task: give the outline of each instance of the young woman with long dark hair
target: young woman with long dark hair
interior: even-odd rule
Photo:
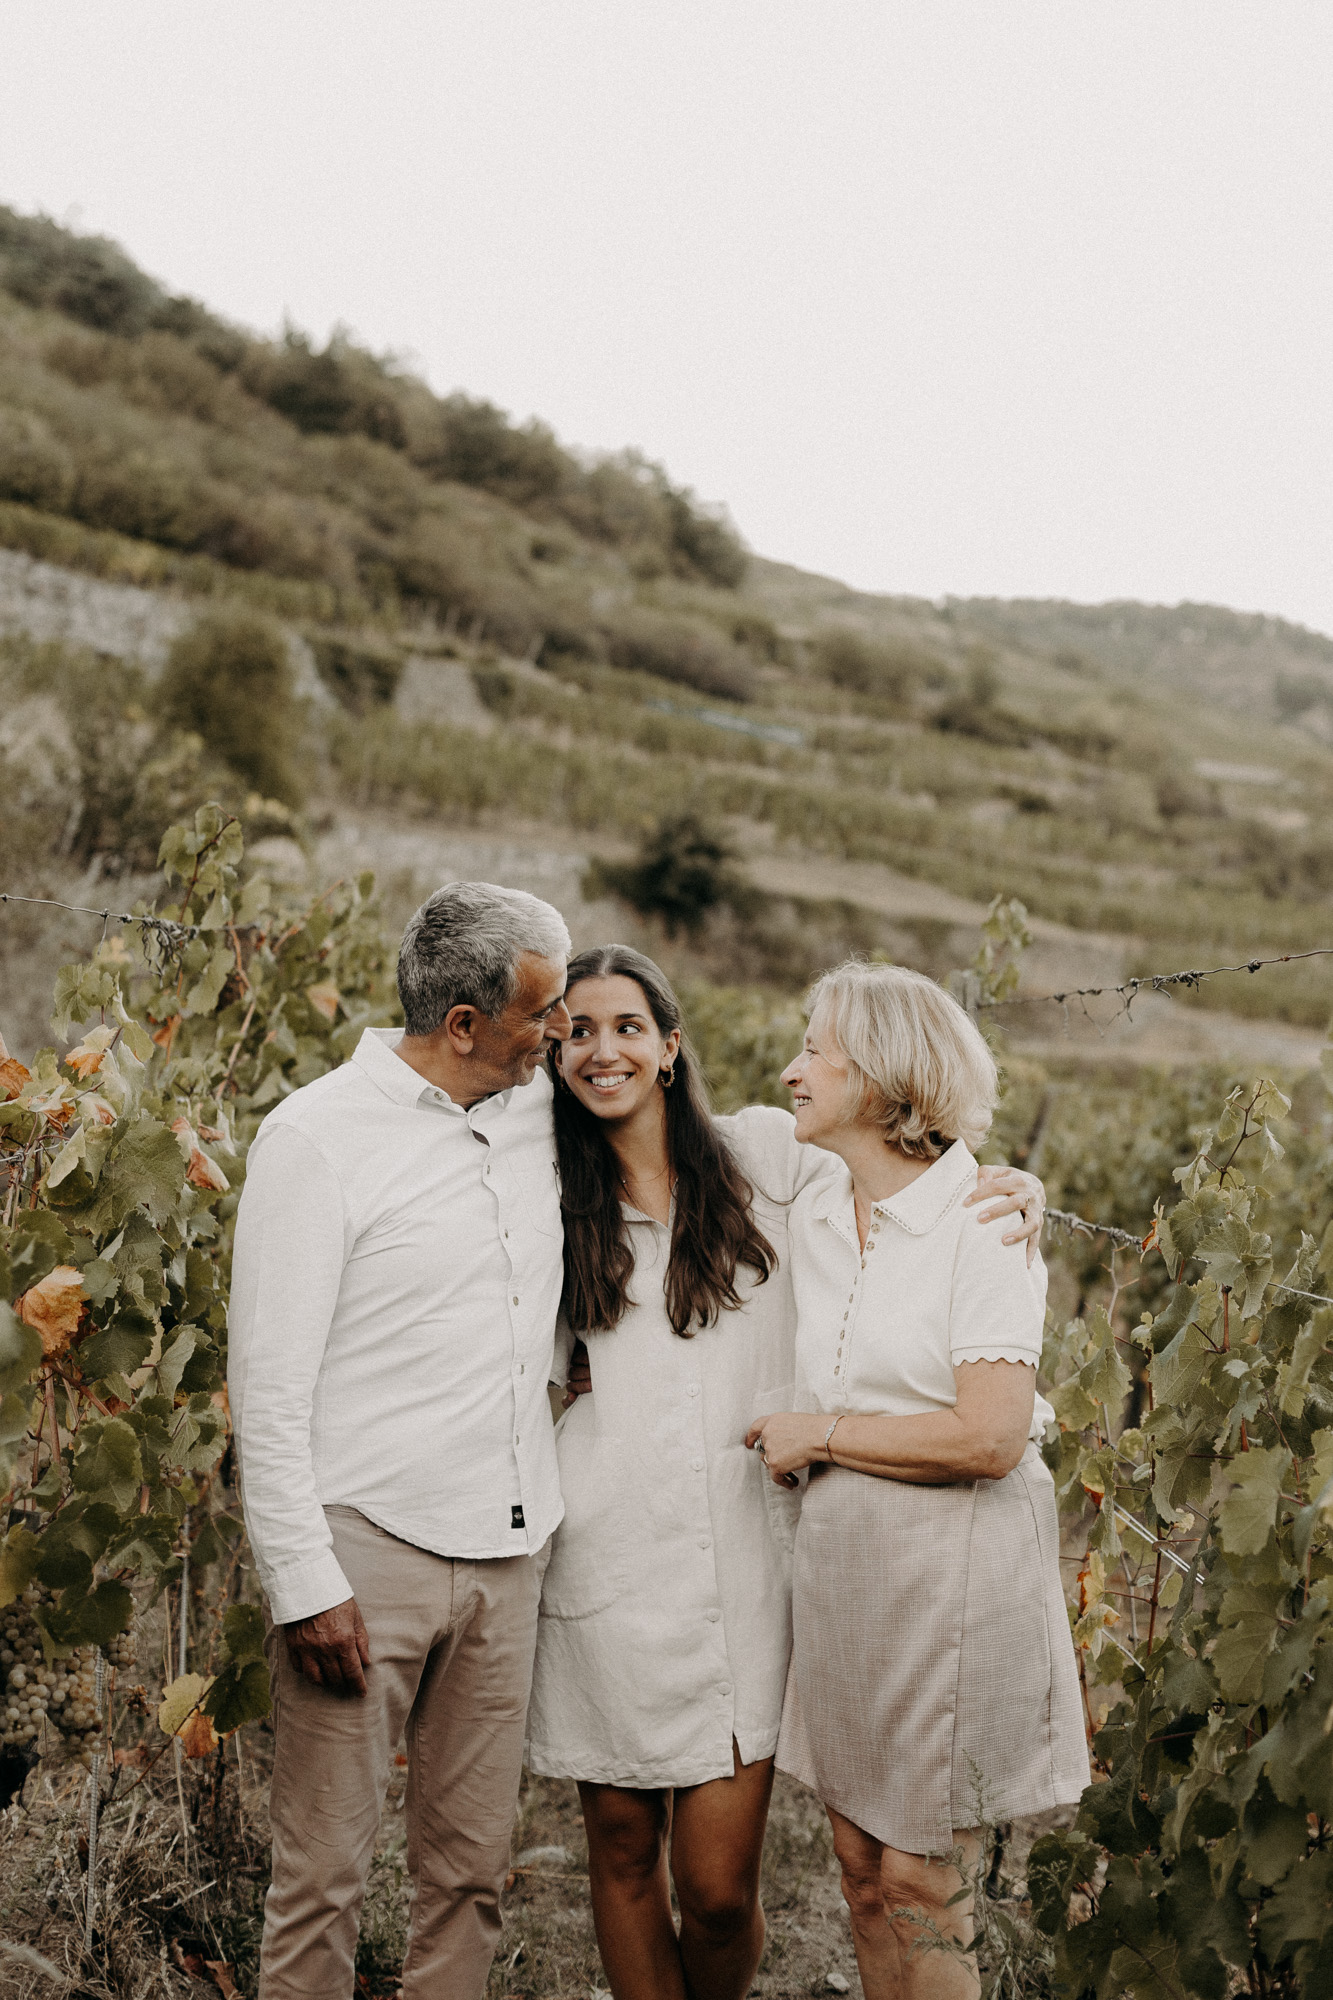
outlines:
[[[841,1165],[815,1147],[797,1147],[791,1114],[768,1106],[714,1118],[672,987],[655,962],[624,946],[582,952],[571,962],[566,997],[573,1033],[553,1057],[565,1246],[565,1345],[585,1340],[591,1393],[579,1395],[560,1423],[557,1440],[565,1508],[544,1583],[530,1722],[530,1768],[578,1780],[588,1838],[593,1912],[603,1960],[615,2000],[735,2000],[747,1992],[763,1947],[758,1873],[790,1647],[790,1559],[797,1495],[772,1486],[744,1440],[755,1419],[792,1407],[795,1315],[786,1270],[788,1216],[796,1193]],[[1000,1173],[984,1192],[1012,1198],[989,1213],[1034,1207],[1017,1234],[1032,1236],[1041,1219],[1030,1177]],[[681,1910],[679,1933],[671,1917],[671,1881]]]

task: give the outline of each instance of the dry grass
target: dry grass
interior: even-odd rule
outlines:
[[[98,1873],[99,1907],[92,1954],[83,1955],[87,1793],[83,1775],[30,1776],[23,1801],[0,1816],[0,1939],[45,1959],[60,1976],[54,1981],[31,1961],[0,1953],[0,1995],[10,2000],[208,2000],[232,1992],[251,2000],[257,1990],[258,1952],[268,1868],[264,1731],[253,1732],[241,1768],[231,1747],[224,1762],[186,1768],[184,1830],[170,1757],[131,1792],[122,1780],[102,1819]],[[489,2000],[547,2000],[547,1996],[594,1997],[606,1991],[589,1905],[586,1848],[575,1787],[562,1781],[526,1778],[513,1839],[514,1868],[504,1901],[504,1929],[487,1990]],[[826,1819],[811,1793],[779,1775],[765,1848],[763,1886],[769,1941],[751,1993],[759,2000],[792,2000],[830,1991],[861,1992]],[[397,1995],[410,1914],[403,1808],[406,1772],[394,1764],[363,1917],[357,1963],[357,1994],[369,2000]],[[1000,1905],[1012,1915],[1022,1911],[1022,1870],[1035,1826],[1019,1825],[1006,1845]],[[848,1986],[828,1986],[830,1974]]]

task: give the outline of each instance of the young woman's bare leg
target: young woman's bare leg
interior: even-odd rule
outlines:
[[[588,1842],[591,1897],[597,1941],[614,2000],[687,2000],[687,1991],[672,1914],[668,1878],[667,1845],[672,1816],[671,1792],[582,1783],[578,1784]]]
[[[743,1766],[734,1745],[735,1770],[731,1778],[676,1791],[671,1833],[671,1870],[681,1914],[679,1948],[690,2000],[743,2000],[763,1952],[764,1928],[759,1892],[763,1839],[773,1780],[772,1758]]]
[[[830,1807],[826,1807],[842,1872],[842,1888],[849,1910],[857,1959],[866,2000],[974,2000],[979,1988],[975,1962],[954,1952],[922,1944],[934,1934],[964,1942],[972,1936],[971,1899],[949,1905],[964,1879],[953,1863],[905,1853],[880,1842]],[[954,1840],[967,1870],[975,1864],[980,1835],[971,1830],[954,1832]],[[921,1911],[926,1923],[913,1920],[905,1911]]]

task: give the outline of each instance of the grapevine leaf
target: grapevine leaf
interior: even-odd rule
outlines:
[[[1213,1645],[1211,1660],[1223,1694],[1228,1700],[1246,1702],[1256,1700],[1262,1683],[1264,1665],[1273,1643],[1274,1629],[1271,1617],[1262,1615],[1221,1631]]]
[[[263,1658],[264,1649],[264,1618],[258,1606],[239,1604],[229,1608],[223,1619],[223,1636],[231,1659],[238,1661]]]
[[[28,1587],[36,1572],[40,1546],[37,1535],[21,1524],[16,1524],[9,1531],[0,1546],[0,1609],[11,1603]]]
[[[131,1623],[134,1613],[134,1601],[128,1588],[114,1580],[103,1580],[88,1594],[77,1586],[62,1593],[58,1611],[50,1620],[53,1636],[67,1643],[104,1646]]]
[[[160,1227],[174,1211],[185,1177],[185,1165],[175,1138],[167,1125],[143,1112],[119,1144],[103,1176],[102,1188],[111,1180],[114,1190],[114,1201],[120,1210],[115,1219],[118,1224],[131,1209],[144,1208],[152,1222]]]
[[[1308,1856],[1289,1872],[1262,1909],[1258,1926],[1260,1942],[1271,1963],[1279,1963],[1290,1957],[1296,1946],[1309,1943],[1320,1945],[1333,1927],[1333,1851],[1326,1849]]]
[[[135,1497],[144,1477],[138,1440],[132,1427],[122,1419],[113,1417],[85,1426],[80,1435],[80,1448],[75,1455],[72,1468],[73,1484],[82,1492],[108,1492],[117,1506],[126,1507]]]
[[[169,1400],[174,1400],[183,1372],[195,1349],[199,1334],[194,1327],[187,1326],[178,1330],[175,1337],[164,1350],[157,1366],[160,1393]]]
[[[24,1437],[29,1427],[33,1392],[12,1391],[0,1397],[0,1445],[13,1445]]]
[[[0,1302],[0,1393],[5,1393],[24,1385],[42,1360],[42,1341],[39,1333],[20,1319],[8,1304]]]
[[[142,1365],[151,1350],[153,1334],[138,1315],[125,1313],[117,1316],[107,1328],[81,1344],[78,1357],[80,1367],[87,1381],[103,1380],[114,1374],[131,1374]]]
[[[112,1265],[99,1256],[82,1267],[82,1278],[84,1291],[92,1307],[99,1307],[109,1302],[119,1290],[120,1280]]]
[[[1223,1550],[1232,1555],[1256,1555],[1263,1551],[1274,1531],[1277,1507],[1284,1474],[1290,1469],[1290,1454],[1278,1446],[1268,1449],[1253,1449],[1234,1458],[1230,1468],[1232,1487],[1217,1510]]]
[[[1261,1777],[1246,1806],[1242,1822],[1247,1872],[1257,1882],[1271,1888],[1281,1881],[1305,1852],[1308,1834],[1307,1812],[1278,1801],[1267,1778]]]
[[[268,1669],[263,1659],[252,1657],[231,1661],[223,1667],[204,1700],[205,1711],[213,1720],[220,1734],[227,1735],[245,1723],[263,1718],[270,1712],[271,1701]]]
[[[49,1210],[37,1209],[22,1214],[16,1222],[11,1236],[10,1257],[13,1285],[27,1290],[48,1274],[56,1265],[73,1261],[73,1241],[63,1222]]]

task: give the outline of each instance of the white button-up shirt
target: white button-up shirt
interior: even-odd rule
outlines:
[[[1001,1224],[984,1225],[963,1200],[977,1185],[977,1163],[960,1140],[898,1194],[874,1204],[864,1251],[858,1239],[851,1174],[844,1168],[798,1196],[793,1208],[791,1266],[797,1311],[796,1370],[805,1406],[819,1411],[910,1416],[952,1409],[956,1402],[955,1365],[978,1360],[1040,1363],[1047,1275],[1039,1255],[1029,1267],[1024,1244],[1004,1245]],[[1037,1396],[1030,1435],[1039,1440],[1054,1412]]]
[[[764,1284],[744,1265],[734,1277],[742,1305],[686,1339],[673,1333],[664,1302],[671,1230],[636,1210],[625,1209],[635,1261],[629,1288],[633,1303],[616,1328],[586,1337],[593,1386],[561,1419],[557,1439],[566,1510],[544,1582],[530,1717],[530,1767],[538,1773],[639,1787],[687,1786],[732,1775],[734,1738],[745,1764],[774,1753],[790,1649],[790,1554],[799,1496],[778,1490],[743,1440],[754,1418],[793,1408],[793,1315],[787,1260],[787,1224],[796,1190],[841,1166],[830,1155],[796,1144],[792,1115],[776,1108],[754,1107],[715,1122],[754,1188],[754,1218],[780,1260]]]
[[[535,1552],[558,1524],[562,1511],[547,1388],[562,1281],[562,1229],[548,1076],[461,1109],[393,1053],[401,1031],[367,1030],[350,1062],[292,1094],[266,1118],[251,1148],[237,1222],[230,1317],[229,1382],[247,1529],[275,1622],[295,1622],[353,1595],[332,1551],[323,1506],[348,1505],[397,1538],[448,1557],[482,1559]]]

